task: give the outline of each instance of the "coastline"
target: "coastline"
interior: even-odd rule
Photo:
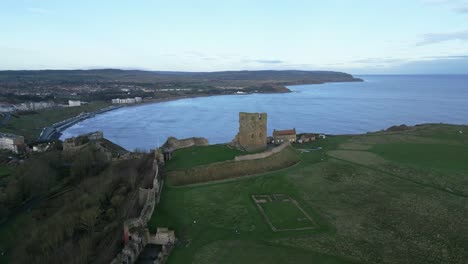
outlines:
[[[199,98],[203,97],[226,96],[239,96],[257,94],[272,94],[293,93],[287,86],[304,85],[318,85],[328,83],[362,82],[364,82],[364,80],[360,78],[354,78],[353,80],[343,81],[337,81],[314,83],[298,83],[281,85],[284,89],[280,91],[276,92],[247,92],[240,94],[235,93],[227,94],[199,94],[179,96],[172,97],[166,98],[158,98],[150,99],[141,103],[135,104],[110,105],[110,106],[100,109],[100,110],[88,113],[68,119],[62,121],[50,126],[43,128],[43,131],[37,141],[44,142],[49,141],[55,139],[59,139],[64,131],[68,128],[85,120],[93,117],[100,114],[118,109],[129,107],[134,107],[152,104],[155,104],[180,100],[184,99]],[[50,136],[43,137],[43,133],[50,133]],[[58,124],[61,126],[59,130],[55,128]],[[57,131],[52,131],[55,129]]]

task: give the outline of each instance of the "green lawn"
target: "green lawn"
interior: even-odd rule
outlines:
[[[266,215],[271,222],[273,226],[279,230],[286,229],[307,228],[315,226],[302,212],[296,205],[290,202],[275,201],[267,203],[260,204]]]
[[[235,156],[250,154],[227,146],[222,144],[217,145],[201,146],[195,146],[178,150],[174,152],[170,161],[168,161],[165,167],[166,170],[183,169],[190,168],[195,166],[234,159]]]
[[[387,159],[400,163],[416,166],[423,168],[429,168],[441,170],[468,171],[468,145],[448,144],[422,144],[400,143],[392,143],[390,144],[382,144],[376,145],[370,150],[373,152]]]
[[[98,110],[109,105],[107,102],[93,102],[79,107],[61,108],[55,108],[40,110],[33,114],[18,115],[20,117],[15,117],[13,116],[5,126],[0,127],[0,132],[11,133],[24,136],[27,142],[32,142],[38,138],[44,127],[49,126],[60,121],[76,116],[83,112],[90,112]]]
[[[8,166],[4,165],[0,165],[0,178],[8,176],[11,173],[12,169]]]
[[[148,226],[153,230],[158,226],[166,226],[175,229],[180,242],[170,257],[168,263],[398,263],[463,263],[468,257],[468,250],[465,236],[468,232],[467,218],[468,170],[461,162],[465,156],[463,149],[468,145],[468,141],[457,136],[443,137],[461,129],[468,131],[468,127],[452,126],[423,126],[407,132],[395,133],[379,133],[356,136],[337,136],[305,144],[293,145],[298,149],[319,149],[299,154],[301,161],[298,165],[277,171],[230,181],[209,183],[193,186],[174,187],[166,185],[160,202]],[[269,228],[252,199],[251,195],[280,193],[293,197],[314,220],[317,228],[310,230],[274,232]],[[300,213],[286,205],[266,204],[269,216],[279,225],[293,226]],[[376,155],[385,162],[368,162],[371,155]],[[427,165],[438,169],[438,174],[432,174],[427,171]],[[335,157],[327,153],[337,153],[353,154],[352,150],[361,155],[339,155]],[[407,156],[401,159],[400,152],[403,147]],[[438,161],[426,162],[428,158],[437,157]],[[437,146],[442,142],[446,142],[446,147]],[[420,144],[429,145],[429,148],[421,148]],[[434,151],[443,154],[435,156]]]
[[[22,234],[22,230],[27,226],[32,224],[34,221],[30,213],[28,212],[23,212],[10,219],[5,222],[0,224],[0,253],[2,252],[5,254],[0,254],[0,263],[4,264],[9,263],[14,263],[10,259],[10,254],[12,250],[12,246],[18,241],[15,240],[19,237],[22,237],[26,234]]]

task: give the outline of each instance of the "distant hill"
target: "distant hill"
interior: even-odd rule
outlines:
[[[254,71],[189,72],[150,71],[134,70],[106,69],[97,69],[95,70],[42,70],[20,71],[0,71],[0,102],[13,103],[19,103],[29,101],[47,101],[52,100],[65,103],[70,99],[88,101],[109,101],[114,98],[141,97],[146,100],[175,98],[212,95],[226,95],[240,93],[280,93],[291,92],[286,86],[290,85],[311,84],[320,84],[328,82],[353,82],[362,80],[346,73],[329,71],[304,71],[290,70],[276,71],[272,70]]]
[[[89,82],[133,82],[144,83],[167,82],[208,82],[243,81],[249,81],[267,83],[289,83],[293,84],[298,83],[314,83],[335,82],[362,81],[347,73],[328,71],[309,71],[287,70],[276,71],[272,70],[252,71],[232,71],[210,72],[179,72],[157,71],[126,70],[112,69],[98,69],[96,70],[42,70],[20,71],[0,71],[0,81],[5,83],[12,82],[26,81],[31,82],[44,82],[48,83],[65,82],[63,83],[80,81]]]

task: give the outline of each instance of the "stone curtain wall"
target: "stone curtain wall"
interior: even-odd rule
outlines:
[[[264,155],[268,157],[252,160],[250,159],[237,161],[233,159],[228,161],[211,163],[210,164],[197,166],[186,169],[179,169],[167,172],[166,178],[171,184],[176,186],[199,183],[220,180],[222,180],[272,171],[285,168],[293,165],[300,161],[295,149],[289,146],[286,146],[281,148],[275,153]]]
[[[142,188],[139,189],[138,198],[138,202],[143,206],[139,216],[135,218],[124,221],[124,237],[125,245],[121,252],[115,257],[111,264],[126,264],[135,263],[139,255],[147,244],[155,244],[162,245],[162,249],[154,263],[159,264],[164,263],[173,247],[176,239],[173,231],[169,230],[166,228],[158,228],[157,234],[151,235],[147,227],[148,222],[152,216],[156,205],[159,202],[162,189],[164,182],[158,177],[159,167],[157,160],[157,152],[156,150],[153,164],[154,176],[152,186],[146,189]]]
[[[289,142],[285,142],[279,146],[263,152],[255,154],[253,154],[237,156],[233,159],[236,161],[243,161],[250,160],[263,159],[271,156],[282,151],[284,149],[290,145],[290,143]]]
[[[204,146],[208,145],[208,140],[204,138],[195,137],[183,139],[178,139],[174,137],[169,137],[166,142],[162,147],[164,151],[168,152],[172,152],[179,149],[194,146]]]

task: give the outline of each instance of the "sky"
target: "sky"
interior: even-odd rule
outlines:
[[[0,0],[0,70],[63,69],[85,69],[108,68],[174,71],[202,71],[282,69],[344,71],[355,74],[468,74],[468,0],[330,0],[324,1],[302,0],[85,0]]]

